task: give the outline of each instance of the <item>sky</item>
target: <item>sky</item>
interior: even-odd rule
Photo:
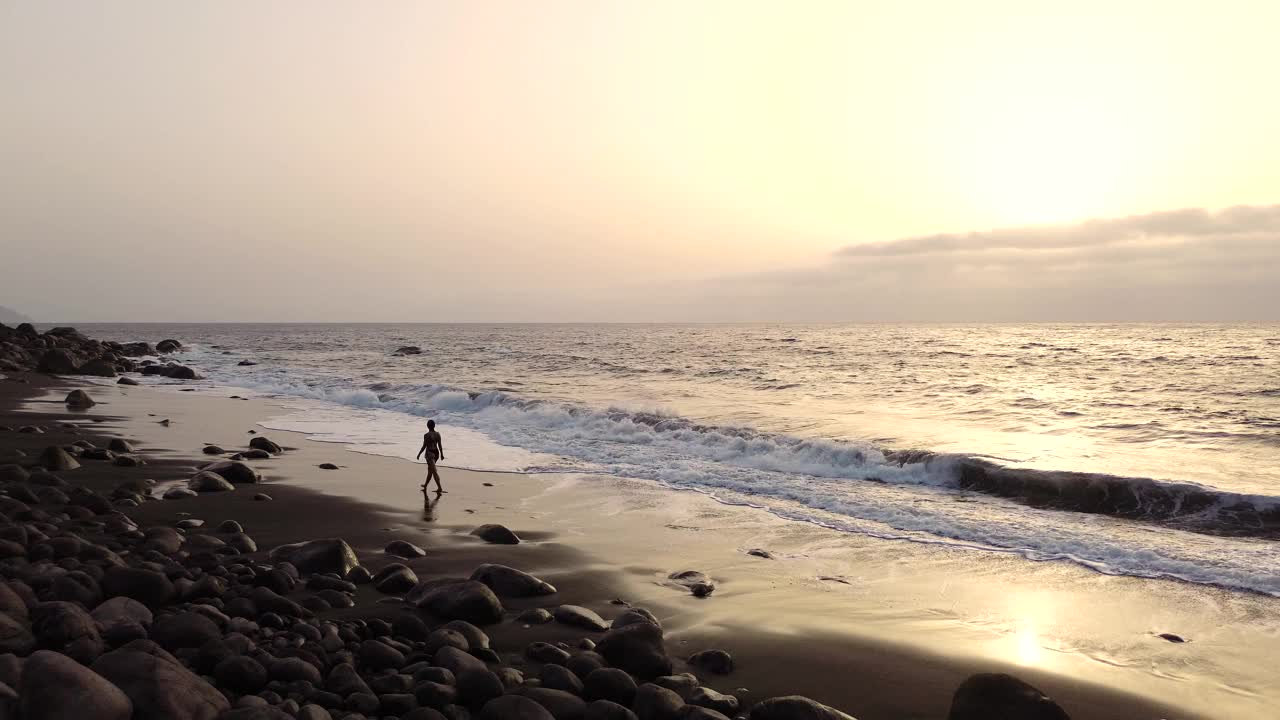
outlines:
[[[6,0],[0,14],[0,304],[48,321],[959,321],[1280,320],[1280,94],[1273,90],[1280,65],[1280,2],[1179,1],[763,2],[738,1],[226,2]]]

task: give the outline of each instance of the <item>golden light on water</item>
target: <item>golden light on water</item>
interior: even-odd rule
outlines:
[[[1023,622],[1018,629],[1015,636],[1015,650],[1014,657],[1019,664],[1028,665],[1037,665],[1042,661],[1043,650],[1040,644],[1039,636],[1034,625],[1029,622]]]

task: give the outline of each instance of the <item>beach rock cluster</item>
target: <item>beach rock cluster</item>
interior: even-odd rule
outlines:
[[[178,340],[165,340],[154,346],[144,342],[120,343],[90,339],[72,327],[56,327],[44,333],[38,333],[30,323],[22,323],[15,328],[0,324],[0,370],[15,371],[34,371],[51,374],[86,375],[113,377],[122,372],[133,372],[144,368],[134,358],[175,352],[183,347]]]

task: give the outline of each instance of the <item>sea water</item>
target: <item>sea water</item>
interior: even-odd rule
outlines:
[[[1003,325],[208,325],[82,325],[89,336],[123,341],[175,337],[187,346],[172,359],[195,366],[209,381],[279,398],[285,408],[263,423],[378,454],[413,457],[428,417],[440,424],[448,466],[516,472],[569,472],[640,479],[766,510],[784,518],[874,537],[1020,555],[1034,561],[1066,561],[1109,574],[1172,578],[1280,596],[1280,325],[1233,324]],[[403,346],[420,346],[422,354],[395,354]]]

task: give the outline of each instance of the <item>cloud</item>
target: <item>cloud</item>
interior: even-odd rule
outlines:
[[[1280,205],[1217,210],[1187,209],[1066,224],[911,237],[888,242],[852,245],[836,250],[824,266],[758,274],[727,279],[692,303],[703,314],[730,320],[915,321],[927,322],[1034,321],[1280,321]]]

